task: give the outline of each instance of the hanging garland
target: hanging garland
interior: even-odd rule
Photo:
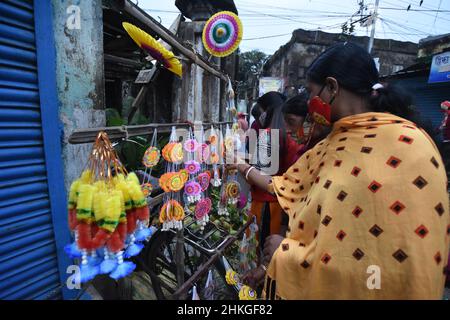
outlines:
[[[116,280],[131,273],[135,267],[134,263],[123,259],[137,255],[143,248],[142,241],[146,240],[154,232],[154,228],[148,228],[149,210],[144,193],[137,177],[134,173],[128,174],[122,165],[105,132],[99,132],[93,146],[89,160],[89,169],[84,170],[80,177],[71,184],[68,205],[69,227],[74,236],[75,242],[64,247],[66,252],[71,258],[81,258],[80,271],[80,279],[82,283],[92,280],[99,274],[107,274]],[[99,252],[103,253],[100,257]]]
[[[183,226],[182,222],[185,216],[185,212],[183,207],[180,202],[180,191],[184,188],[189,176],[188,172],[184,169],[180,169],[179,165],[183,160],[184,156],[183,145],[177,141],[177,137],[175,127],[172,127],[172,130],[169,142],[163,149],[161,153],[166,162],[165,172],[159,179],[159,184],[165,193],[164,198],[164,204],[160,210],[159,220],[162,225],[162,230],[165,231],[171,229],[181,230]]]

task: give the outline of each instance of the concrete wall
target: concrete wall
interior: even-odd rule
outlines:
[[[76,179],[84,168],[91,148],[90,144],[76,145],[71,145],[66,141],[74,129],[105,126],[104,101],[103,27],[102,14],[102,0],[80,1],[52,0],[53,10],[53,25],[55,37],[57,64],[56,73],[60,114],[60,119],[64,127],[63,156],[66,189],[68,190],[71,182]],[[70,29],[67,23],[71,16],[77,15],[76,11],[66,12],[71,5],[79,7],[80,28]]]
[[[285,45],[280,48],[269,60],[264,67],[264,76],[270,76],[281,77],[285,79],[285,86],[297,86],[304,85],[305,81],[305,75],[308,68],[317,56],[333,44],[343,41],[340,34],[335,34],[316,31],[308,31],[299,29],[294,31],[292,39]],[[372,55],[379,58],[380,64],[380,75],[387,75],[393,73],[395,65],[406,67],[414,64],[416,60],[418,47],[415,43],[390,40],[375,39]],[[368,41],[368,37],[350,37],[348,41],[355,42],[366,48]]]
[[[219,121],[220,109],[220,80],[206,72],[198,66],[187,61],[183,61],[183,75],[182,79],[175,79],[173,83],[174,98],[172,102],[173,110],[173,120],[204,121],[204,122],[215,121]],[[192,45],[197,52],[204,56],[209,56],[204,48],[202,42],[202,33],[205,21],[190,21],[181,23],[178,36]],[[213,57],[209,60],[216,65],[220,65],[220,59]]]

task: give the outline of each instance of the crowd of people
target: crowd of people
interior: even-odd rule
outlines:
[[[389,83],[380,84],[378,71],[372,58],[363,48],[348,42],[332,46],[318,57],[308,69],[306,89],[289,99],[277,92],[268,92],[260,97],[250,113],[255,120],[249,127],[258,133],[278,130],[279,141],[268,141],[270,145],[278,144],[279,171],[273,175],[266,175],[263,166],[254,155],[229,167],[238,170],[251,187],[251,215],[255,216],[259,225],[259,267],[244,275],[244,281],[254,288],[261,288],[265,299],[442,299],[448,268],[450,221],[446,171],[438,148],[415,112],[410,95]],[[248,127],[244,120],[241,127]]]

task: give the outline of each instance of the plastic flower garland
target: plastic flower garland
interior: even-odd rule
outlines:
[[[124,259],[138,254],[144,245],[140,244],[154,232],[153,228],[148,228],[149,210],[146,199],[137,176],[133,173],[127,175],[118,158],[105,132],[99,132],[91,152],[89,170],[85,170],[79,179],[75,180],[70,187],[68,208],[69,220],[69,228],[74,233],[75,242],[66,246],[65,251],[71,258],[81,258],[80,273],[81,282],[86,282],[91,280],[99,274],[109,274],[112,278],[117,279],[126,276],[134,270],[135,264]],[[104,169],[115,167],[116,176],[112,176],[111,170]],[[98,255],[102,251],[102,255]]]

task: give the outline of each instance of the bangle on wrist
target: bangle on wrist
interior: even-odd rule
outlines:
[[[249,181],[248,180],[248,179],[250,172],[254,169],[256,168],[252,166],[250,166],[247,170],[245,176],[245,180]]]

